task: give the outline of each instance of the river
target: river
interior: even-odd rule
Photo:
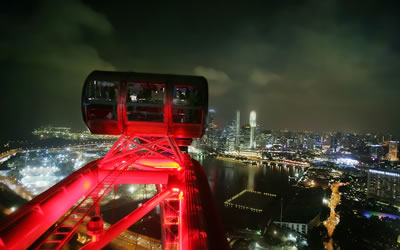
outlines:
[[[292,196],[292,189],[289,183],[289,176],[294,176],[297,172],[299,175],[302,171],[301,167],[288,166],[264,165],[258,166],[245,164],[238,162],[219,160],[213,157],[192,156],[199,161],[204,168],[208,178],[210,187],[216,201],[217,208],[221,217],[224,228],[227,232],[237,229],[249,228],[256,229],[263,229],[270,218],[278,216],[280,209],[280,199],[278,198],[275,203],[265,208],[263,214],[256,214],[252,212],[248,212],[234,208],[228,208],[223,205],[225,201],[245,189],[248,189],[276,194],[285,200]]]

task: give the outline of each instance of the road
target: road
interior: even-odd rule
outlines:
[[[341,193],[339,191],[340,186],[344,186],[344,183],[336,183],[331,186],[332,193],[331,198],[328,205],[330,209],[330,215],[327,220],[324,221],[323,224],[326,228],[328,232],[330,239],[328,243],[324,246],[329,250],[333,250],[333,243],[332,236],[334,231],[336,227],[339,223],[340,221],[340,217],[336,212],[335,210],[337,205],[340,204],[341,197]]]

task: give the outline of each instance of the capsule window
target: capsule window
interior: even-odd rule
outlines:
[[[164,107],[166,91],[166,87],[164,83],[142,83],[130,82],[129,84],[128,82],[126,103],[127,107],[127,120],[130,121],[164,122]]]
[[[117,120],[117,106],[118,88],[118,84],[114,82],[102,81],[93,81],[89,83],[87,91],[87,97],[85,101],[86,108],[87,112],[87,116],[89,120]]]
[[[174,90],[173,107],[173,123],[193,123],[197,124],[201,123],[202,116],[201,95],[199,89],[193,86],[175,86]]]

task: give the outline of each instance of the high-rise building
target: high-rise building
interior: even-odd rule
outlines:
[[[398,143],[395,141],[389,141],[388,145],[389,149],[388,153],[387,154],[387,160],[392,161],[398,161]]]
[[[255,136],[256,120],[256,113],[255,111],[251,111],[250,114],[250,144],[249,148],[254,149],[256,147],[255,142]]]
[[[272,145],[274,143],[274,139],[272,133],[272,131],[268,130],[261,130],[260,133],[257,134],[257,145],[262,148],[266,148],[267,145]]]
[[[238,149],[239,149],[240,145],[240,110],[237,110],[236,113],[236,133],[235,148]]]
[[[215,119],[216,113],[215,109],[209,109],[207,118],[209,119],[207,121],[209,125],[214,125],[215,123]]]
[[[370,157],[372,157],[374,159],[378,159],[378,160],[382,158],[383,154],[383,152],[382,145],[378,144],[374,144],[369,146]]]
[[[240,144],[240,148],[242,149],[246,148],[250,148],[250,132],[251,128],[249,124],[245,124],[245,125],[241,127],[240,132],[240,137],[241,139]]]
[[[378,200],[398,205],[400,205],[400,172],[398,171],[377,169],[369,169],[368,173],[368,177],[367,186],[368,187],[367,196],[369,198],[374,198]]]
[[[209,109],[208,114],[208,118],[206,130],[205,137],[206,135],[206,139],[205,141],[208,146],[213,147],[216,137],[216,128],[215,119],[216,111],[213,109]]]
[[[226,141],[225,150],[230,151],[234,151],[236,148],[237,150],[237,133],[236,135],[237,127],[236,120],[232,120],[226,127],[225,132]]]
[[[335,135],[331,135],[330,138],[330,148],[333,153],[335,153],[339,150],[337,150],[338,144],[338,139]]]

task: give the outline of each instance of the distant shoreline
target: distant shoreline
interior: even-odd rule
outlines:
[[[250,158],[246,157],[246,160],[249,161],[257,162],[262,163],[267,163],[285,165],[290,165],[300,167],[309,167],[309,165],[302,165],[298,163],[284,162],[276,161],[272,160],[258,159]],[[248,162],[243,162],[242,160],[229,157],[226,157],[219,155],[215,158],[218,160],[222,160],[230,162],[237,162],[245,164]],[[244,155],[243,157],[245,157]],[[306,164],[305,162],[304,164]],[[250,164],[251,166],[251,163]]]

